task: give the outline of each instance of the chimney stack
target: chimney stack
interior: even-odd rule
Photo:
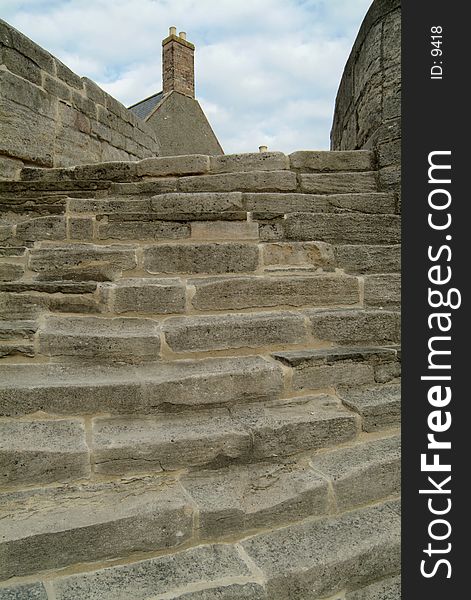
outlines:
[[[195,97],[194,73],[194,45],[187,41],[185,32],[181,32],[177,36],[175,27],[170,27],[168,37],[163,40],[162,45],[163,94],[175,91],[193,98]]]

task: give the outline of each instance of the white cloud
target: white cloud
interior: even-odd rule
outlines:
[[[196,46],[196,79],[197,95],[226,152],[254,151],[261,144],[288,152],[302,148],[327,148],[336,92],[347,57],[370,0],[253,0],[246,2],[231,0],[111,0],[24,0],[20,2],[4,2],[0,1],[3,18],[58,57],[80,75],[88,76],[125,104],[129,105],[161,89],[161,41],[172,24],[188,32],[188,37]]]

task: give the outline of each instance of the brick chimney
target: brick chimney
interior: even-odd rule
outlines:
[[[193,98],[195,97],[194,73],[194,45],[187,41],[185,32],[180,32],[177,36],[175,27],[170,27],[168,37],[162,41],[162,66],[163,90],[164,94],[175,91]]]

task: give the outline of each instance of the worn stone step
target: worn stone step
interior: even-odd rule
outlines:
[[[150,414],[169,410],[199,407],[207,405],[231,405],[237,403],[271,400],[280,396],[283,389],[282,368],[257,356],[212,359],[163,362],[137,366],[89,365],[4,365],[0,367],[0,416],[18,416],[42,411],[52,414],[93,414],[106,412],[114,414]]]
[[[299,307],[303,306],[320,307],[357,305],[359,301],[359,284],[357,278],[334,274],[321,274],[305,275],[291,272],[289,276],[260,276],[205,278],[189,280],[189,284],[194,286],[194,294],[191,301],[194,308],[201,311],[208,310],[218,310],[275,307]]]
[[[43,245],[30,251],[28,265],[31,270],[38,273],[42,279],[55,279],[88,281],[86,280],[100,281],[114,279],[129,270],[135,269],[137,265],[136,252],[135,248],[131,246],[119,245],[101,246],[90,244],[70,244],[68,245]]]
[[[362,588],[350,592],[345,596],[346,600],[399,600],[401,597],[401,579],[400,575],[393,577],[388,577]]]
[[[350,193],[356,193],[373,192],[378,191],[377,177],[375,172],[354,172],[352,173],[326,173],[300,174],[299,177],[301,191],[310,193],[321,194]]]
[[[343,345],[366,344],[397,344],[400,340],[401,314],[397,311],[366,309],[349,309],[345,310],[308,310],[304,312],[310,319],[312,336],[320,340],[328,340]]]
[[[85,439],[85,429],[83,421],[79,419],[61,419],[57,420],[4,420],[0,421],[0,477],[3,486],[29,485],[65,481],[87,477],[90,472],[89,452]]]
[[[372,171],[375,167],[375,158],[373,152],[365,150],[356,150],[354,151],[297,151],[289,155],[290,163],[290,167],[305,172],[320,172],[339,171],[343,172],[366,171]]]
[[[356,274],[389,273],[399,273],[401,269],[401,245],[339,245],[334,248],[336,264],[348,273]]]
[[[77,358],[113,360],[125,362],[156,361],[160,355],[160,328],[155,321],[148,319],[125,318],[75,317],[58,317],[52,316],[47,318],[39,330],[39,353],[51,356],[64,356]]]
[[[206,191],[211,192],[226,191],[224,192],[237,191],[251,191],[255,192],[260,191],[295,191],[297,187],[297,181],[296,174],[287,170],[271,171],[258,170],[260,171],[254,171],[195,176],[180,178],[178,182],[178,189],[182,192],[201,192]]]
[[[157,315],[181,313],[185,312],[186,304],[186,285],[178,278],[136,278],[122,279],[116,282],[100,284],[99,293],[102,303],[109,312],[121,314],[133,312],[151,315]]]
[[[350,446],[318,453],[311,459],[310,464],[314,471],[331,482],[334,495],[336,509],[342,512],[363,505],[376,502],[381,499],[400,495],[401,479],[401,467],[400,456],[401,446],[400,435],[390,437],[360,442]]]
[[[385,244],[399,244],[401,235],[400,226],[400,217],[396,215],[383,215],[361,214],[292,213],[287,215],[283,223],[283,228],[286,239],[301,241],[317,240],[335,244],[368,244],[372,245]]]
[[[353,439],[357,434],[357,421],[353,413],[343,408],[329,396],[319,396],[245,406],[237,406],[229,411],[225,409],[214,409],[193,414],[189,425],[189,416],[185,414],[156,419],[142,419],[98,418],[94,420],[92,445],[94,469],[96,473],[116,476],[131,473],[204,467],[217,468],[233,463],[246,463],[292,455],[304,451],[330,446]]]
[[[401,415],[400,409],[401,403],[401,387],[397,384],[388,384],[390,385],[372,386],[366,386],[358,389],[346,388],[340,388],[339,394],[344,404],[357,412],[362,417],[362,426],[363,430],[369,432],[381,429],[400,425]]]
[[[125,565],[105,567],[94,571],[59,576],[49,581],[48,585],[57,600],[114,600],[128,598],[135,600],[272,600],[327,598],[345,589],[354,590],[371,585],[371,581],[388,578],[397,574],[400,568],[400,518],[387,503],[334,517],[307,520],[303,523],[252,536],[241,543],[205,544],[169,555],[139,561]],[[2,590],[5,598],[18,598],[23,584],[8,584]],[[42,581],[25,584],[39,595],[44,591]],[[43,600],[46,596],[37,595],[38,599]]]
[[[260,348],[266,346],[286,344],[301,344],[308,341],[308,329],[303,315],[285,311],[277,312],[239,313],[223,315],[201,316],[191,316],[170,318],[165,321],[162,328],[165,335],[165,340],[170,349],[175,352],[195,352],[244,348]]]
[[[56,569],[77,563],[105,560],[135,553],[175,548],[189,540],[193,535],[193,510],[181,487],[174,479],[168,477],[146,478],[124,482],[73,484],[0,494],[0,516],[2,524],[0,580],[22,576],[49,569]]]
[[[36,320],[44,311],[74,313],[99,313],[101,308],[97,299],[92,293],[81,293],[71,289],[71,293],[55,292],[44,291],[38,292],[33,291],[20,293],[0,291],[0,321],[23,320]]]
[[[325,193],[321,194],[292,192],[278,193],[243,193],[244,207],[252,213],[254,219],[268,219],[292,213],[340,213],[393,214],[397,212],[396,198],[393,194],[376,192],[350,193]]]
[[[250,243],[222,242],[214,242],[210,243],[201,241],[196,243],[184,244],[164,244],[152,246],[144,249],[143,253],[144,269],[151,274],[216,274],[254,272],[259,268],[259,253],[257,245]]]
[[[293,369],[292,386],[294,390],[323,388],[331,386],[361,386],[390,380],[396,376],[395,371],[399,362],[398,351],[394,348],[368,347],[359,347],[351,348],[345,347],[343,348],[336,348],[305,350],[295,350],[283,352],[275,352],[271,356]]]

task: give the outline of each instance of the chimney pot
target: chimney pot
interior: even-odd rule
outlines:
[[[184,40],[186,40],[186,32],[183,32],[183,31],[179,33],[179,37]]]
[[[176,31],[177,31],[175,26],[171,26],[169,29],[169,35],[171,35],[169,36],[176,35]]]
[[[259,146],[259,151],[260,153],[264,153],[268,151],[268,147],[266,145],[263,145]]]

